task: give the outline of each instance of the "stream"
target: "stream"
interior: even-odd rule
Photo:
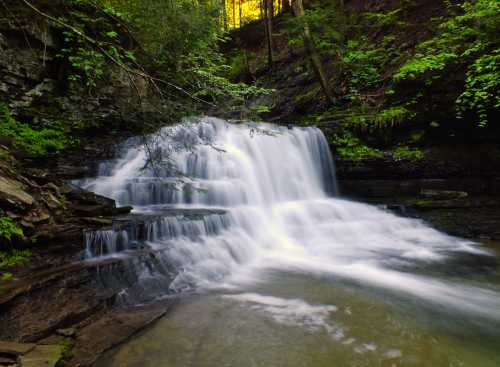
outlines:
[[[99,366],[242,366],[500,366],[500,275],[498,244],[487,245],[449,236],[433,229],[421,221],[397,216],[381,208],[342,199],[336,184],[334,163],[325,137],[318,128],[289,128],[260,123],[234,125],[220,119],[206,118],[165,128],[142,141],[134,139],[124,145],[119,159],[101,164],[99,177],[77,182],[80,186],[134,207],[133,214],[117,221],[113,228],[87,234],[87,260],[111,256],[129,259],[129,270],[139,282],[121,292],[123,304],[136,304],[172,297],[180,298],[178,305],[154,326],[106,356]]]

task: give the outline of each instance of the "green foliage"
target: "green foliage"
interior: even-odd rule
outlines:
[[[399,8],[391,11],[381,12],[369,12],[365,14],[366,19],[368,20],[378,27],[391,26],[396,25],[403,26],[407,24],[399,20],[399,16],[402,10],[403,9]]]
[[[9,151],[2,148],[0,148],[0,160],[7,160],[10,156],[9,152],[7,152]]]
[[[220,24],[220,5],[194,2],[189,0],[163,1],[153,0],[73,0],[74,8],[62,20],[74,28],[65,30],[65,47],[60,54],[72,67],[72,72],[67,79],[75,85],[82,84],[90,89],[97,89],[99,82],[106,74],[106,65],[110,63],[118,64],[129,71],[133,70],[139,74],[146,73],[152,77],[147,81],[155,80],[154,90],[160,94],[163,100],[162,109],[177,118],[181,115],[195,113],[197,109],[213,104],[220,106],[226,104],[234,109],[246,104],[247,99],[266,91],[260,88],[250,87],[241,83],[231,83],[227,78],[232,72],[218,48],[219,44],[225,40]],[[133,40],[134,45],[141,48],[141,65],[132,51],[124,47],[124,40]]]
[[[125,15],[117,11],[107,2],[102,5],[100,1],[86,0],[72,0],[74,7],[66,16],[58,18],[61,22],[73,28],[71,28],[58,24],[63,30],[64,46],[60,51],[58,56],[69,63],[72,72],[67,77],[72,86],[83,84],[90,90],[97,87],[97,83],[102,79],[105,73],[106,63],[113,59],[115,63],[122,65],[135,62],[135,56],[132,51],[123,49],[120,40],[120,35],[117,31],[117,24],[109,19],[108,14],[118,19]]]
[[[336,134],[332,136],[331,141],[339,155],[343,158],[349,159],[354,161],[358,161],[363,160],[369,158],[379,158],[383,156],[383,152],[377,149],[370,147],[363,142],[349,131],[345,131],[344,133],[340,134]]]
[[[16,121],[12,116],[8,107],[4,104],[0,102],[0,136],[10,137],[14,139],[15,146],[21,149],[29,155],[34,157],[45,156],[52,153],[58,153],[69,145],[77,142],[73,139],[68,138],[66,129],[63,123],[54,121],[46,123],[38,129],[33,129],[30,125]]]
[[[416,115],[410,111],[406,108],[401,106],[396,106],[394,107],[390,107],[377,112],[374,116],[373,120],[373,124],[379,127],[383,127],[394,126],[408,120],[412,119]]]
[[[232,56],[229,60],[229,69],[228,76],[230,79],[234,79],[238,78],[241,74],[243,72],[248,68],[248,59],[247,52],[243,51],[239,52]]]
[[[353,102],[364,102],[362,98],[364,94],[371,90],[375,90],[381,87],[384,81],[383,72],[389,68],[398,61],[401,56],[399,48],[394,45],[397,36],[390,34],[384,37],[379,43],[372,43],[366,36],[362,36],[348,40],[346,46],[342,51],[342,55],[339,61],[343,73],[343,77],[347,82],[347,98]]]
[[[500,27],[500,3],[496,0],[478,0],[473,2],[467,1],[459,6],[458,13],[441,23],[437,33],[434,37],[419,44],[417,48],[417,53],[404,64],[393,77],[394,81],[399,82],[406,80],[421,80],[428,86],[447,75],[447,70],[465,70],[466,76],[464,87],[456,101],[456,109],[460,118],[464,112],[473,111],[478,115],[479,126],[485,126],[488,121],[488,111],[499,108],[500,100],[497,94],[500,84],[500,57],[498,31]]]
[[[24,235],[22,229],[17,226],[12,220],[12,219],[6,216],[0,216],[0,240],[7,240],[9,243],[12,239],[12,237],[21,237]]]
[[[250,99],[253,99],[255,96],[268,94],[272,91],[255,86],[249,86],[243,83],[232,83],[225,75],[231,70],[229,66],[224,64],[222,56],[218,54],[214,54],[210,59],[199,61],[198,65],[189,71],[195,78],[197,85],[197,90],[193,92],[193,95],[204,100],[209,101],[220,106],[224,105],[229,101],[226,107],[238,112],[242,112]]]
[[[12,250],[8,251],[0,251],[0,270],[21,266],[27,263],[32,255],[31,251],[27,250]]]
[[[65,363],[73,357],[73,349],[75,344],[73,340],[69,338],[64,338],[58,342],[58,345],[61,349],[61,358],[56,365],[56,367],[61,367],[65,365]]]
[[[477,58],[469,68],[466,75],[464,92],[456,99],[457,116],[460,117],[469,110],[473,110],[477,112],[480,126],[485,126],[488,121],[488,109],[494,108],[496,109],[500,108],[500,49],[496,49],[490,54],[483,55]]]
[[[0,281],[7,282],[12,280],[13,278],[13,274],[9,272],[5,272],[1,274]],[[1,286],[0,289],[1,291]]]
[[[422,160],[424,156],[423,152],[419,149],[414,147],[404,146],[399,146],[394,149],[393,154],[394,159],[399,160],[406,160],[415,161]]]
[[[86,86],[91,88],[97,86],[97,81],[101,79],[104,73],[105,63],[105,57],[103,53],[92,49],[87,48],[86,44],[83,40],[73,33],[68,31],[64,32],[66,44],[70,46],[61,49],[59,56],[67,59],[73,69],[72,73],[68,75],[68,80],[73,83],[78,83],[83,82]]]
[[[320,53],[331,55],[338,55],[342,48],[344,36],[342,31],[344,27],[345,17],[343,17],[341,12],[334,8],[322,8],[320,9],[306,9],[303,19],[287,15],[284,19],[284,27],[288,37],[288,44],[292,47],[303,47],[303,40],[302,31],[303,27],[302,22],[307,22],[308,25],[314,38],[315,46]]]
[[[5,270],[12,268],[25,265],[29,260],[32,255],[31,251],[27,250],[19,250],[1,251],[0,249],[0,281],[8,281],[12,280],[13,276],[12,272],[8,272]],[[4,219],[0,216],[0,223]],[[0,241],[2,238],[0,236]],[[1,229],[1,223],[0,226]]]
[[[380,81],[380,74],[375,64],[379,61],[382,54],[381,50],[374,48],[368,44],[366,38],[362,38],[361,40],[350,40],[347,42],[347,46],[341,59],[344,70],[346,70],[348,83],[348,98],[351,100],[357,100],[362,89],[368,89],[377,85]]]
[[[69,203],[68,202],[66,195],[62,194],[60,195],[59,195],[58,199],[61,204],[65,209],[67,207],[65,206]]]

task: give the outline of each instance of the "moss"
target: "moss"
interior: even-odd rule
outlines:
[[[370,147],[361,140],[348,131],[347,131],[342,134],[336,134],[330,139],[332,144],[335,146],[337,152],[341,157],[355,161],[358,161],[370,158],[380,158],[383,156],[383,152],[378,149]]]
[[[405,160],[416,161],[421,160],[424,158],[424,154],[420,149],[413,147],[404,146],[400,146],[395,148],[392,154],[395,160]]]
[[[13,237],[19,237],[23,236],[23,232],[22,229],[17,226],[12,220],[12,219],[6,216],[0,216],[0,241],[5,241],[9,242],[11,241]],[[0,262],[2,258],[0,256]],[[1,267],[1,261],[0,263],[0,269]]]
[[[26,264],[29,260],[32,254],[30,250],[12,250],[10,251],[0,252],[0,270],[11,268],[16,266],[20,266]]]
[[[61,357],[59,361],[57,362],[56,367],[61,367],[65,366],[67,361],[71,359],[73,355],[74,341],[69,338],[64,338],[60,341],[59,341],[58,345],[61,349]]]
[[[46,122],[38,129],[34,129],[28,124],[16,121],[12,115],[8,107],[4,104],[0,102],[0,136],[10,137],[14,139],[14,146],[23,151],[30,156],[34,157],[38,157],[60,152],[67,147],[76,143],[76,140],[70,138],[64,126],[61,122],[55,121]]]
[[[25,250],[21,251],[19,250],[14,250],[10,251],[0,251],[0,281],[5,282],[11,281],[14,275],[10,272],[6,271],[6,269],[12,268],[17,266],[21,266],[27,263],[32,255],[30,250]]]

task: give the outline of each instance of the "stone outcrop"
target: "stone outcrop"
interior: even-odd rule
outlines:
[[[35,12],[20,1],[4,1],[4,8],[0,15],[0,101],[7,101],[15,114],[28,123],[42,119],[51,120],[91,121],[104,120],[108,123],[102,126],[111,126],[115,123],[126,121],[136,116],[140,99],[145,97],[147,93],[146,83],[142,78],[129,75],[117,66],[112,64],[106,65],[104,77],[94,92],[90,93],[82,87],[69,87],[67,75],[71,73],[70,67],[60,55],[62,49],[69,46],[64,44],[64,28]],[[31,3],[53,17],[66,16],[70,13],[67,2],[58,0],[38,0]],[[65,8],[64,14],[59,10]],[[134,83],[130,83],[131,77]]]
[[[58,345],[39,345],[31,343],[21,343],[0,341],[0,366],[19,367],[55,367],[62,357],[62,348]]]
[[[42,170],[24,170],[22,165],[12,159],[0,160],[0,215],[8,216],[22,228],[25,236],[19,243],[15,242],[9,245],[26,247],[30,245],[27,237],[37,238],[37,245],[41,244],[62,245],[82,249],[82,234],[85,229],[102,227],[106,222],[102,217],[124,214],[130,212],[131,207],[117,208],[114,200],[97,195],[66,183]],[[26,174],[20,174],[23,170]]]
[[[500,150],[494,144],[483,144],[479,146],[462,145],[435,147],[425,150],[424,160],[396,160],[389,155],[379,158],[357,162],[341,159],[337,160],[337,175],[342,196],[381,205],[402,215],[407,215],[425,219],[432,225],[448,233],[463,237],[489,239],[500,239]]]

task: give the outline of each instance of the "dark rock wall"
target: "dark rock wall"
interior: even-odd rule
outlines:
[[[26,123],[36,122],[38,119],[71,121],[95,126],[105,131],[117,126],[128,126],[125,122],[137,118],[137,111],[140,105],[140,99],[147,96],[147,86],[142,78],[131,75],[109,61],[105,68],[105,75],[95,88],[91,90],[83,86],[70,87],[66,78],[71,72],[71,67],[60,54],[64,44],[64,27],[36,13],[21,2],[22,1],[3,1],[3,8],[0,14],[0,100],[8,103],[19,120]],[[69,13],[68,2],[39,0],[31,2],[47,14],[55,17]]]

